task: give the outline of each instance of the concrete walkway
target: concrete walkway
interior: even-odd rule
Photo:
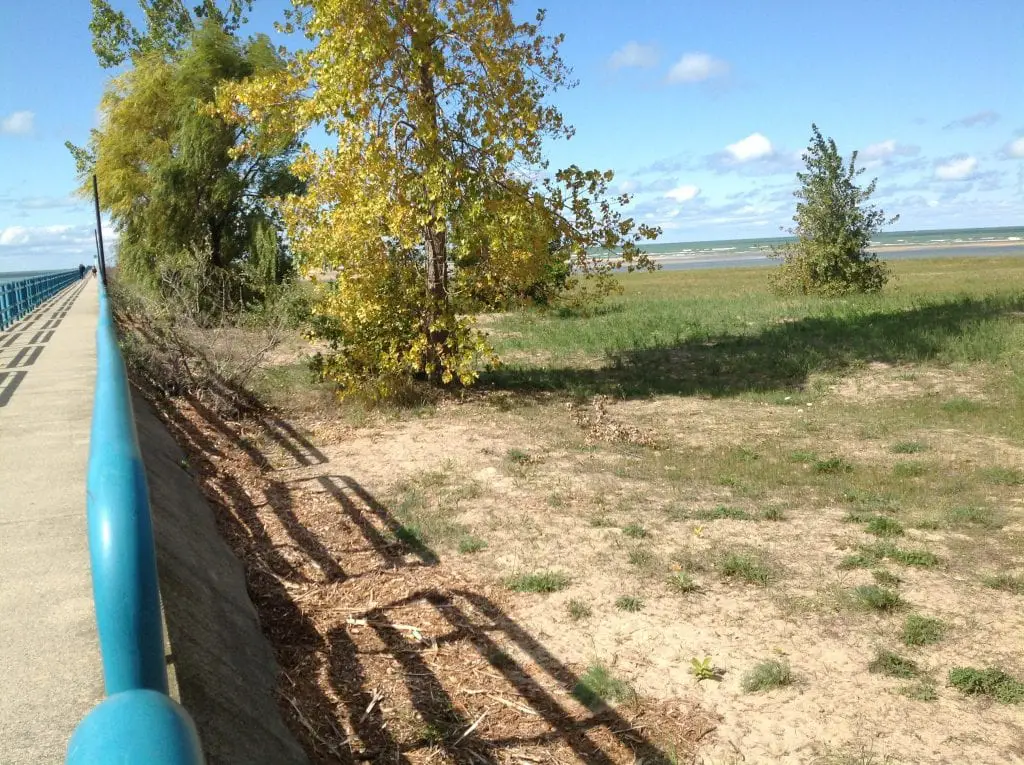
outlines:
[[[96,364],[97,284],[92,278],[76,283],[8,331],[0,333],[0,761],[6,765],[63,763],[68,739],[81,718],[103,697],[102,676],[93,609],[85,517],[85,484]]]

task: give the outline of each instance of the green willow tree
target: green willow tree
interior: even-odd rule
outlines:
[[[101,101],[101,127],[93,132],[87,149],[72,148],[87,194],[92,173],[98,176],[101,202],[119,233],[118,268],[126,277],[180,298],[181,306],[199,316],[215,314],[261,298],[272,285],[280,281],[289,265],[278,216],[268,203],[270,198],[302,190],[289,166],[298,145],[294,137],[279,132],[270,137],[256,125],[240,126],[224,119],[215,108],[216,90],[223,85],[281,70],[283,63],[265,35],[243,43],[210,18],[192,33],[188,46],[171,51],[151,46],[132,52],[133,67],[110,82]]]
[[[771,276],[773,285],[780,292],[815,293],[834,296],[856,292],[878,292],[888,280],[889,269],[869,248],[871,238],[884,227],[896,222],[900,216],[887,217],[884,211],[868,203],[876,188],[877,178],[862,188],[855,181],[865,170],[856,167],[857,151],[853,152],[847,163],[840,154],[834,140],[824,138],[816,125],[812,124],[812,138],[804,157],[807,171],[796,173],[801,186],[794,194],[799,200],[794,217],[795,227],[788,231],[797,237],[797,241],[776,250],[774,255],[783,261],[779,270]]]
[[[93,49],[101,65],[107,68],[118,66],[138,56],[153,53],[169,55],[187,47],[195,33],[207,21],[228,33],[234,33],[246,19],[244,14],[251,8],[252,0],[229,0],[224,8],[215,0],[203,0],[192,9],[181,0],[140,0],[139,4],[146,26],[141,30],[134,25],[123,11],[116,10],[105,0],[91,0],[92,16],[89,27],[93,37]]]
[[[357,390],[385,396],[418,375],[442,383],[474,381],[482,359],[494,358],[469,315],[483,304],[499,305],[510,293],[526,293],[558,263],[569,264],[575,276],[566,283],[582,293],[613,290],[612,269],[652,266],[637,244],[659,233],[620,214],[627,197],[608,198],[609,172],[586,171],[574,166],[551,173],[542,151],[545,139],[571,137],[572,131],[547,96],[574,83],[557,50],[563,38],[542,33],[543,11],[534,22],[518,23],[507,0],[294,0],[285,29],[302,31],[310,45],[293,56],[286,71],[244,83],[223,100],[223,108],[247,123],[276,124],[287,133],[318,125],[332,137],[332,146],[319,152],[304,150],[293,169],[309,185],[306,196],[285,198],[282,207],[290,237],[307,270],[331,268],[338,278],[322,287],[317,335],[331,344],[333,351],[321,359],[320,371],[345,394]],[[618,254],[613,260],[593,258],[596,248]]]

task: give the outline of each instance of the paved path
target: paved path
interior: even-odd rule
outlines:
[[[73,285],[7,332],[0,332],[0,762],[7,765],[63,763],[68,738],[78,722],[102,696],[102,679],[91,592],[85,513],[85,483],[96,364],[95,335],[98,311],[96,282],[93,278]]]

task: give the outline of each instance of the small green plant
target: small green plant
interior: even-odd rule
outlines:
[[[609,515],[603,512],[599,512],[590,516],[588,520],[590,526],[597,528],[609,528],[614,526],[615,524]]]
[[[738,508],[722,506],[719,506],[713,509],[707,509],[694,511],[690,516],[693,520],[720,520],[724,519],[739,520],[753,520],[754,516],[744,510]]]
[[[589,618],[592,614],[592,609],[590,605],[583,600],[574,598],[569,600],[566,605],[568,614],[572,620],[577,621]]]
[[[723,576],[729,578],[739,578],[749,583],[766,587],[772,578],[772,572],[766,563],[761,557],[754,554],[733,552],[728,552],[719,559],[717,566],[719,573]]]
[[[896,443],[891,447],[891,451],[896,454],[915,454],[925,451],[928,447],[923,443],[916,441],[901,441]]]
[[[636,700],[636,692],[629,683],[615,677],[610,671],[607,666],[600,662],[595,662],[589,666],[587,670],[579,679],[573,688],[572,695],[582,704],[593,711],[600,708],[605,703],[618,703]]]
[[[570,579],[565,573],[554,571],[541,571],[511,576],[505,580],[505,585],[508,589],[519,592],[542,593],[550,593],[565,589],[570,583]]]
[[[858,489],[847,489],[840,494],[841,501],[855,505],[864,510],[872,510],[878,512],[894,512],[899,510],[899,503],[897,498],[891,495]]]
[[[858,568],[868,568],[878,563],[879,558],[872,555],[861,552],[845,556],[839,563],[838,568],[844,570]]]
[[[922,681],[917,683],[901,686],[896,690],[899,694],[905,696],[914,700],[928,702],[937,700],[938,696],[933,683],[928,681]]]
[[[987,529],[998,529],[1003,527],[1003,519],[991,508],[975,506],[959,506],[951,508],[946,511],[946,522],[953,527],[974,526]]]
[[[754,462],[760,460],[760,455],[754,450],[748,447],[741,446],[734,451],[734,452],[738,459],[744,462]]]
[[[183,456],[179,460],[178,464],[180,468],[187,471],[190,467],[190,464],[188,458]]]
[[[742,687],[745,692],[757,692],[790,685],[793,681],[791,670],[788,662],[776,660],[767,660],[758,664],[742,677]]]
[[[939,557],[929,551],[919,550],[909,550],[893,547],[884,547],[884,557],[909,566],[928,567],[935,567],[940,561]]]
[[[816,453],[809,451],[797,450],[789,454],[788,458],[790,462],[808,464],[817,463],[818,457]]]
[[[882,569],[878,569],[871,572],[874,579],[879,585],[890,586],[896,586],[900,584],[902,580],[897,576],[886,570]]]
[[[719,680],[724,673],[718,668],[714,666],[712,657],[707,656],[702,660],[695,657],[691,658],[691,665],[689,671],[699,681],[710,679]]]
[[[629,595],[622,595],[615,602],[615,607],[623,611],[634,613],[641,611],[644,606],[644,602],[640,597]]]
[[[486,540],[470,535],[460,539],[458,546],[458,551],[463,554],[473,554],[484,550],[488,545]]]
[[[776,522],[785,521],[787,517],[781,508],[773,506],[762,511],[761,516],[763,520]]]
[[[940,562],[938,557],[930,552],[922,550],[909,550],[901,548],[886,542],[880,542],[869,545],[863,545],[858,548],[858,553],[847,557],[839,567],[844,568],[869,567],[884,559],[892,560],[905,565],[928,567],[936,566]]]
[[[856,601],[864,608],[884,612],[894,611],[903,608],[906,604],[896,591],[877,585],[862,585],[854,588],[853,595]]]
[[[997,485],[1014,486],[1024,485],[1024,471],[1014,468],[1009,468],[997,466],[983,469],[980,473],[986,482]]]
[[[638,523],[631,523],[622,528],[622,533],[630,538],[639,539],[645,538],[649,535],[647,530],[643,526]]]
[[[1019,595],[1024,595],[1024,576],[1017,576],[1007,573],[1000,573],[995,575],[985,577],[982,581],[985,586]]]
[[[1024,702],[1024,683],[998,668],[988,668],[981,670],[969,667],[958,667],[950,670],[948,677],[950,685],[956,688],[966,695],[986,696],[1001,703],[1014,704]]]
[[[533,459],[529,453],[517,448],[509,448],[506,453],[506,458],[512,463],[520,465],[526,465],[532,462]]]
[[[840,457],[838,456],[816,461],[812,464],[813,471],[820,474],[835,474],[848,473],[853,471],[853,465]]]
[[[937,619],[911,614],[905,619],[901,635],[902,642],[909,646],[920,646],[937,643],[942,640],[946,632],[946,627],[944,623]]]
[[[671,589],[679,593],[691,593],[699,590],[699,586],[686,571],[676,571],[671,574],[668,579],[668,584]]]
[[[893,652],[880,649],[868,666],[869,672],[900,678],[910,678],[917,677],[920,671],[916,663]]]
[[[628,562],[642,571],[648,574],[654,573],[659,563],[658,556],[650,550],[642,547],[637,547],[629,551],[627,558]]]
[[[911,478],[923,476],[927,471],[927,466],[923,463],[916,461],[907,461],[903,462],[898,462],[893,466],[892,471],[894,476],[902,478]]]
[[[942,404],[942,409],[946,412],[952,414],[963,414],[976,412],[983,408],[981,404],[968,398],[959,397],[948,400]]]
[[[881,537],[890,537],[899,536],[904,534],[904,528],[900,523],[890,518],[883,516],[874,516],[868,522],[865,530],[869,533]]]

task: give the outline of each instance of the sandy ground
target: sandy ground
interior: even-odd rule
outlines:
[[[484,396],[469,402],[443,404],[433,415],[347,427],[328,417],[293,417],[286,427],[233,423],[210,435],[222,455],[197,468],[213,500],[231,517],[247,506],[255,514],[231,534],[253,570],[274,569],[265,552],[251,553],[252,527],[264,528],[285,568],[278,574],[319,645],[342,630],[362,654],[379,655],[396,629],[368,631],[388,603],[406,603],[388,618],[421,629],[426,649],[445,634],[435,603],[416,610],[405,601],[427,587],[479,626],[480,633],[424,659],[432,685],[395,684],[402,672],[419,672],[409,663],[361,664],[368,683],[352,692],[328,684],[332,663],[308,665],[329,650],[295,652],[293,638],[277,636],[280,657],[300,705],[317,691],[342,711],[367,705],[380,692],[384,724],[418,741],[399,711],[405,707],[424,717],[417,692],[436,698],[440,687],[458,715],[453,728],[463,732],[482,714],[488,715],[465,741],[476,754],[464,757],[459,746],[386,742],[387,746],[423,754],[416,762],[983,763],[1024,763],[1024,708],[964,697],[944,683],[952,666],[996,666],[1023,677],[1021,596],[983,587],[978,574],[994,560],[1024,570],[1024,501],[1005,499],[1006,525],[986,541],[954,531],[909,529],[899,544],[933,550],[944,562],[936,569],[885,566],[900,576],[899,592],[912,609],[887,616],[852,609],[843,593],[873,581],[868,569],[840,570],[837,563],[858,545],[874,541],[826,493],[780,486],[755,499],[701,476],[715,449],[791,441],[807,415],[803,408],[733,400],[670,397],[572,407],[559,402],[506,406]],[[910,376],[879,364],[833,384],[818,407],[937,394],[985,395],[970,375],[923,369]],[[632,684],[644,701],[641,709],[622,707],[588,744],[563,732],[588,718],[568,696],[575,678],[595,660]],[[397,545],[402,503],[416,490],[431,509],[488,542],[476,555],[459,555],[451,539],[421,548]],[[954,472],[986,460],[1024,466],[1024,448],[1004,439],[937,430],[912,433],[934,444],[930,456]],[[533,727],[527,744],[499,745],[530,713],[501,718],[505,702],[482,707],[473,692],[499,648],[531,682],[492,687],[487,693],[540,712],[549,734]],[[343,761],[337,741],[362,741],[364,752],[383,751],[357,713],[337,722],[293,718],[294,725],[324,762]],[[936,701],[916,701],[898,692],[910,682],[866,671],[878,648],[892,649],[914,660],[934,682]],[[715,557],[726,549],[755,549],[769,561],[777,577],[764,587],[727,580],[712,570]],[[785,508],[783,522],[689,521],[669,512],[681,503],[688,507]],[[788,660],[797,680],[789,687],[753,694],[742,691],[741,678],[754,664],[772,658]],[[903,616],[911,611],[945,620],[950,632],[938,645],[909,649],[897,640]],[[501,587],[505,576],[542,568],[569,573],[571,586],[553,594],[513,594]],[[883,443],[854,439],[839,428],[802,437],[807,443],[824,442],[861,462],[893,460]],[[639,544],[620,530],[630,521],[644,525],[652,564],[640,571],[627,557]],[[693,480],[654,476],[649,466],[670,454],[687,458]],[[699,590],[681,595],[668,588],[665,575],[690,562]],[[689,672],[691,659],[706,657],[722,672],[721,680],[697,682]],[[243,470],[244,502],[230,501],[218,475]],[[228,455],[239,438],[259,455],[247,469]],[[574,622],[565,608],[570,598],[588,602],[593,616]],[[474,592],[503,614],[503,626],[464,598]],[[637,614],[616,609],[615,600],[628,593],[645,602]],[[272,599],[257,606],[269,621],[288,610]],[[622,727],[643,732],[642,747],[614,733]],[[205,455],[211,448],[185,430],[178,432]],[[680,746],[676,761],[665,755],[668,740]],[[263,589],[260,573],[249,588]],[[495,642],[485,651],[480,634]]]
[[[1024,675],[1020,644],[1024,618],[1019,596],[986,588],[961,565],[930,569],[900,568],[901,594],[918,612],[943,619],[952,627],[948,638],[936,646],[909,650],[896,640],[902,616],[876,616],[844,608],[838,593],[873,581],[868,570],[837,571],[837,564],[855,544],[873,541],[856,526],[840,522],[845,511],[820,497],[785,498],[787,520],[778,524],[725,520],[704,523],[668,522],[655,509],[669,497],[658,481],[634,482],[614,477],[616,459],[565,448],[579,422],[560,404],[542,414],[497,413],[485,404],[446,408],[432,418],[340,433],[327,423],[307,423],[329,461],[291,474],[306,480],[341,467],[380,496],[394,496],[396,485],[439,467],[477,485],[472,498],[460,502],[457,517],[490,543],[481,555],[444,557],[469,579],[493,585],[507,573],[542,568],[573,572],[573,586],[552,596],[516,595],[512,599],[516,619],[561,660],[580,666],[596,659],[609,663],[644,695],[667,702],[696,702],[722,719],[716,731],[702,743],[699,762],[811,762],[832,752],[862,752],[906,763],[1024,762],[1024,710],[965,698],[943,684],[949,667],[998,665]],[[793,426],[794,408],[692,399],[664,399],[608,405],[606,421],[654,423],[671,450],[701,449],[712,443],[751,443]],[[624,560],[624,542],[619,528],[596,528],[587,520],[622,497],[645,500],[614,518],[616,527],[637,519],[653,531],[652,549],[664,561],[682,552],[697,560],[725,547],[747,546],[764,552],[783,573],[779,581],[764,588],[724,581],[711,572],[696,572],[701,591],[683,596],[669,592],[660,576],[639,578]],[[971,392],[971,380],[929,371],[910,380],[875,369],[839,382],[830,394],[838,399],[910,396],[937,390]],[[921,702],[896,693],[907,682],[868,673],[865,667],[878,647],[902,651],[936,678],[937,701]],[[952,466],[991,453],[1004,464],[1024,465],[1024,449],[994,438],[968,440],[948,439],[943,456]],[[793,687],[748,695],[740,688],[742,673],[758,662],[775,656],[788,659],[798,679]],[[956,533],[912,530],[902,543],[936,550],[945,560],[955,555]],[[690,658],[707,656],[725,673],[721,682],[696,682],[689,672]],[[736,503],[729,490],[696,484],[686,492],[695,504]],[[564,606],[570,598],[584,598],[593,605],[595,616],[581,624],[570,620]],[[511,470],[504,455],[511,446],[538,456],[538,466]],[[612,603],[624,592],[642,597],[646,607],[637,615],[617,611]],[[1003,535],[1021,535],[1024,506],[1017,501]],[[554,508],[544,500],[555,491],[569,498],[566,506]],[[1019,549],[1014,564],[1024,566]]]

